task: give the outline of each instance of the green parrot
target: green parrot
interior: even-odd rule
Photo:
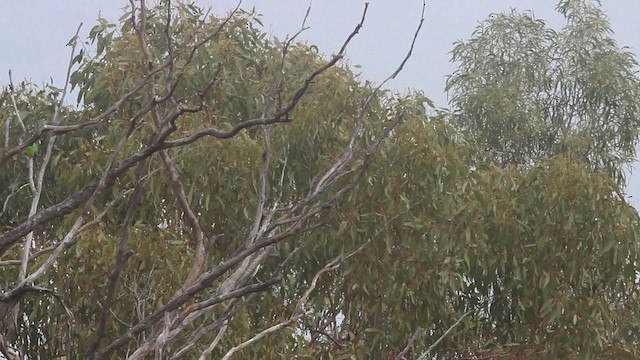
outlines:
[[[28,157],[32,158],[35,157],[38,151],[38,146],[35,142],[24,149],[24,154]]]

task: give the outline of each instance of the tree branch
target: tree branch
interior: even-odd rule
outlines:
[[[466,312],[457,320],[457,321],[446,330],[440,338],[439,338],[428,348],[419,356],[418,360],[426,360],[428,355],[453,329],[461,323],[464,318],[474,312],[474,310],[470,310]]]

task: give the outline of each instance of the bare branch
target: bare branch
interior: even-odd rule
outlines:
[[[231,299],[223,312],[213,323],[205,325],[201,325],[198,330],[194,331],[189,337],[184,346],[172,355],[171,359],[177,359],[184,355],[195,346],[200,338],[205,335],[211,333],[217,329],[219,329],[239,311],[252,301],[257,293],[252,293],[245,297],[239,305],[240,298]]]
[[[413,347],[413,344],[417,338],[424,330],[424,329],[420,327],[419,326],[409,340],[406,346],[395,358],[395,360],[406,360],[405,356],[409,350]]]
[[[464,318],[474,312],[474,310],[470,310],[466,312],[465,312],[457,321],[446,330],[440,338],[439,338],[428,348],[419,356],[418,360],[426,360],[428,355],[446,336],[457,326],[461,323]]]
[[[209,358],[210,354],[217,346],[222,337],[228,328],[228,325],[225,324],[219,329],[218,333],[214,339],[211,343],[202,353],[199,358],[199,360],[204,360]]]
[[[11,99],[15,114],[19,124],[23,132],[26,132],[26,128],[24,124],[23,120],[19,111],[15,97],[15,88],[12,77],[12,73],[10,69],[8,75],[9,73],[10,93],[10,99]],[[27,146],[29,145],[31,144],[27,144]]]
[[[33,178],[34,162],[32,157],[29,158],[29,182],[32,194],[32,199],[28,217],[30,217],[36,214],[40,200],[44,183],[44,176],[50,160],[54,144],[56,140],[55,134],[49,139],[45,153],[36,179]],[[74,40],[71,48],[69,61],[66,73],[66,79],[64,88],[57,103],[52,122],[55,125],[60,122],[61,110],[68,87],[68,83],[73,65],[73,59],[75,55],[76,43]],[[33,232],[30,232],[25,240],[22,257],[22,262],[19,273],[18,280],[20,283],[26,277],[28,264],[33,240]],[[77,38],[82,25],[80,24],[73,38]]]
[[[269,169],[269,165],[271,157],[270,130],[269,126],[263,127],[264,137],[264,141],[262,159],[262,164],[258,176],[258,201],[253,221],[252,227],[245,241],[245,246],[252,244],[255,240],[259,233],[260,227],[264,216],[266,197],[267,174]]]
[[[30,184],[26,183],[24,184],[13,191],[6,197],[1,211],[0,210],[0,215],[1,215],[6,211],[9,200],[13,197],[22,189],[28,186]]]
[[[285,321],[270,327],[260,332],[250,339],[232,348],[223,356],[222,360],[226,360],[230,359],[232,355],[241,350],[257,342],[266,336],[272,333],[289,326],[291,324],[304,316],[306,314],[302,313],[292,317]]]
[[[404,58],[396,70],[386,79],[380,84],[378,88],[380,88],[389,81],[397,76],[403,69],[405,65],[411,56],[417,39],[423,25],[425,18],[426,0],[423,1],[420,20],[417,28],[415,32],[409,49]]]

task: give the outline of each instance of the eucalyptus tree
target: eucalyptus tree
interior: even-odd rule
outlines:
[[[83,358],[209,357],[245,356],[255,350],[263,359],[296,346],[293,336],[279,337],[283,343],[271,349],[243,350],[269,334],[290,326],[309,315],[308,300],[316,284],[303,284],[298,298],[276,297],[283,290],[282,279],[297,274],[290,264],[295,254],[305,251],[304,234],[321,230],[337,205],[363,181],[381,143],[404,121],[425,112],[421,95],[398,96],[361,82],[342,61],[347,47],[363,26],[368,6],[340,49],[327,59],[311,47],[296,41],[297,33],[284,41],[266,36],[255,13],[236,9],[224,18],[213,17],[192,3],[163,1],[150,8],[142,1],[132,1],[117,25],[100,18],[85,43],[75,35],[66,86],[38,89],[27,83],[11,84],[2,91],[3,146],[0,158],[3,203],[0,240],[2,275],[0,351],[7,357],[17,357],[8,349],[13,346],[31,358]],[[76,88],[80,107],[67,107],[65,96]],[[260,306],[267,306],[258,323],[251,320]],[[22,155],[38,143],[39,157]],[[395,77],[409,57],[398,56],[402,65],[390,78]],[[314,270],[322,276],[322,265]]]
[[[452,59],[457,65],[457,70],[448,78],[447,87],[456,122],[476,139],[481,148],[491,151],[491,157],[501,163],[530,165],[540,159],[560,154],[573,154],[577,160],[588,162],[593,169],[604,170],[622,184],[624,175],[624,166],[634,161],[640,123],[640,81],[636,74],[637,61],[628,48],[618,46],[612,37],[613,30],[598,2],[593,0],[562,0],[557,5],[556,10],[566,18],[566,24],[559,32],[547,27],[545,21],[534,17],[532,12],[521,13],[514,10],[508,13],[493,14],[478,26],[469,40],[457,42],[452,52]]]

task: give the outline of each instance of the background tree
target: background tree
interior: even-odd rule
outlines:
[[[593,169],[604,170],[622,184],[624,175],[624,167],[634,160],[640,124],[640,82],[636,74],[637,61],[627,48],[620,48],[611,37],[612,28],[596,0],[564,0],[559,2],[556,8],[566,19],[567,25],[558,32],[546,27],[544,20],[535,19],[532,13],[519,13],[514,10],[509,13],[492,15],[478,26],[471,39],[457,43],[452,51],[453,61],[459,66],[447,83],[456,124],[470,133],[483,149],[491,150],[491,157],[503,164],[521,164],[529,166],[539,159],[559,154],[570,154],[590,164]]]
[[[7,87],[2,94],[3,146],[0,155],[2,208],[0,243],[2,276],[0,349],[9,357],[9,344],[33,358],[272,358],[341,359],[638,358],[638,214],[622,197],[615,172],[601,171],[595,157],[610,158],[615,149],[590,156],[588,162],[579,161],[579,134],[558,140],[567,150],[552,152],[527,137],[510,143],[508,158],[476,138],[465,119],[482,118],[484,108],[458,108],[456,113],[428,115],[431,102],[420,93],[402,95],[363,83],[341,60],[347,44],[358,31],[366,14],[337,54],[325,60],[306,44],[267,38],[255,14],[237,9],[224,19],[210,17],[193,4],[164,2],[151,8],[134,2],[116,25],[99,19],[82,51],[71,58],[70,84],[78,89],[79,109],[63,105],[67,89],[38,89],[27,83]],[[22,156],[24,148],[39,142],[39,157]],[[561,2],[561,6],[597,12],[582,2]],[[592,127],[594,140],[603,142],[610,130]],[[499,19],[522,18],[515,13],[488,20],[493,27]],[[533,93],[507,97],[536,99]],[[579,71],[567,62],[564,72]]]

